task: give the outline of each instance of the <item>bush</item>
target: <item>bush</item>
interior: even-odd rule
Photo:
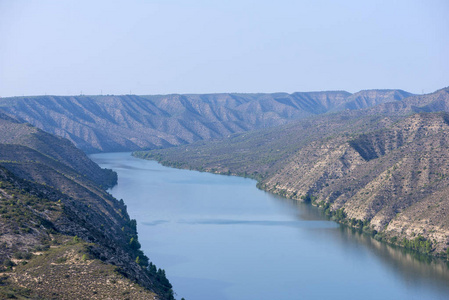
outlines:
[[[32,257],[32,253],[28,252],[17,252],[13,254],[14,258],[19,259],[31,259]]]
[[[411,240],[409,240],[404,237],[402,243],[403,247],[425,253],[429,254],[432,250],[432,241],[425,239],[423,236],[419,235],[418,236]]]
[[[5,294],[6,298],[13,299],[17,299],[17,298],[13,292],[6,292]]]
[[[132,237],[130,240],[129,244],[130,246],[133,250],[137,250],[141,248],[141,244],[138,241],[136,236],[136,238]]]
[[[16,264],[9,259],[5,259],[3,262],[3,265],[8,268],[11,268],[16,265]]]
[[[67,260],[67,258],[65,257],[59,257],[56,261],[56,263],[61,264],[66,262]]]

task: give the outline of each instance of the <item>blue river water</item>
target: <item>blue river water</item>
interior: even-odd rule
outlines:
[[[275,196],[257,189],[255,180],[164,167],[156,162],[133,158],[130,153],[104,153],[89,156],[102,167],[110,168],[118,173],[118,184],[108,191],[117,198],[124,200],[131,218],[137,219],[139,240],[145,253],[156,266],[164,269],[179,300],[183,296],[186,300],[233,299],[384,299],[449,299],[449,267],[443,262],[422,260],[403,250],[389,246],[326,219],[318,209],[309,205]]]

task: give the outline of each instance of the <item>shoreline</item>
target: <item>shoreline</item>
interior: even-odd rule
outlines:
[[[324,216],[340,225],[370,237],[378,241],[390,246],[407,251],[417,257],[424,256],[432,260],[437,260],[444,263],[449,263],[449,254],[435,253],[433,247],[432,242],[419,235],[414,239],[407,239],[404,237],[401,241],[397,236],[387,235],[383,232],[379,232],[372,228],[369,221],[356,220],[347,218],[343,209],[332,210],[329,203],[317,202],[313,196],[296,198],[288,196],[286,191],[281,189],[271,188],[262,182],[263,177],[257,176],[252,176],[252,174],[244,174],[234,173],[230,171],[222,172],[213,168],[205,168],[197,169],[185,164],[176,163],[162,160],[155,157],[149,159],[137,154],[144,151],[134,151],[130,154],[136,158],[155,161],[164,166],[179,169],[190,170],[220,175],[233,176],[252,179],[256,181],[256,187],[263,191],[283,198],[300,202],[313,206],[322,211]],[[449,269],[449,264],[446,265]]]

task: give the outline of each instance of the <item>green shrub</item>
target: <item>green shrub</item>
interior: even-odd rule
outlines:
[[[3,265],[8,268],[11,268],[16,265],[14,262],[9,259],[5,259],[3,262]]]
[[[67,258],[65,257],[59,257],[56,261],[56,263],[61,264],[66,262],[67,260]]]

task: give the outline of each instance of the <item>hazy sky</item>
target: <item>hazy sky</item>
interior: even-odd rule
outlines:
[[[96,94],[149,94],[235,92],[284,92],[326,90],[344,90],[355,92],[364,89],[397,88],[416,93],[428,93],[449,85],[449,0],[365,1],[270,1],[228,0],[216,1],[194,0],[185,1],[177,0],[142,1],[58,0],[0,0],[0,96],[55,94],[59,95]]]

